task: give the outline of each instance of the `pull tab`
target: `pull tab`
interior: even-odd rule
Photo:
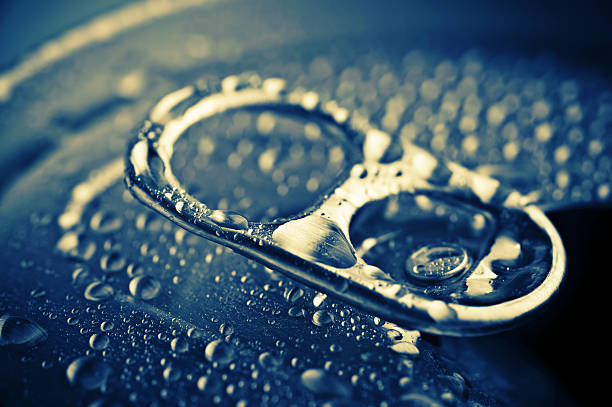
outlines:
[[[164,97],[151,111],[150,119],[129,146],[125,178],[127,186],[135,197],[189,231],[233,249],[316,289],[333,295],[382,318],[411,328],[444,335],[480,335],[508,328],[546,302],[560,285],[565,269],[565,253],[560,237],[544,213],[519,193],[486,176],[472,172],[455,163],[439,161],[433,155],[405,140],[401,140],[402,156],[391,162],[382,162],[393,143],[391,136],[371,126],[369,122],[330,101],[321,106],[313,92],[285,92],[282,79],[253,80],[249,77],[231,76],[222,81],[219,93],[202,92],[194,87],[186,87]],[[189,194],[174,175],[171,164],[175,142],[193,124],[224,112],[243,108],[272,110],[322,121],[338,128],[351,142],[360,146],[360,162],[355,163],[317,205],[291,218],[269,222],[253,222],[238,213],[210,208]]]

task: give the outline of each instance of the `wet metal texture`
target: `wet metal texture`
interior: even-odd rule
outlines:
[[[517,316],[547,327],[546,303],[559,284],[563,269],[562,243],[547,218],[553,210],[589,205],[609,206],[612,200],[611,85],[607,71],[588,61],[608,45],[612,35],[585,40],[602,27],[597,16],[582,28],[584,36],[555,42],[554,31],[574,24],[583,14],[573,11],[570,25],[561,8],[537,9],[524,2],[511,10],[486,3],[436,6],[418,3],[384,7],[364,2],[236,2],[147,0],[116,7],[57,32],[0,71],[0,254],[0,406],[44,405],[127,406],[198,405],[243,406],[446,406],[567,405],[596,391],[559,378],[567,372],[592,380],[586,369],[552,370],[515,338],[540,336],[565,350],[552,356],[560,362],[593,359],[591,338],[583,341],[587,317],[600,318],[601,309],[592,305],[606,286],[592,269],[567,270],[566,281],[578,271],[589,278],[588,312],[581,315],[580,326],[565,327],[552,340],[532,325],[515,326]],[[446,336],[481,334],[512,327],[510,333],[473,338]],[[591,236],[561,235],[588,243]],[[538,54],[552,48],[560,57]]]

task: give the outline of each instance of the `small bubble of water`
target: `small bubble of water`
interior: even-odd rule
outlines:
[[[113,287],[107,284],[103,283],[99,281],[95,281],[88,285],[85,290],[84,296],[87,300],[97,302],[103,301],[109,299],[114,293]]]
[[[202,392],[204,392],[206,389],[208,382],[208,377],[206,376],[201,376],[197,381],[197,388]]]
[[[46,295],[46,291],[44,289],[40,288],[35,288],[30,292],[30,296],[33,298],[38,298],[43,296]]]
[[[114,326],[113,322],[109,321],[103,321],[100,326],[101,331],[104,332],[108,332],[113,330],[114,328]]]

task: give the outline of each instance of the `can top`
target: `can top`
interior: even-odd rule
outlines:
[[[331,294],[389,321],[433,333],[456,336],[485,334],[508,328],[546,302],[559,287],[565,270],[565,255],[561,239],[551,223],[531,199],[487,176],[473,172],[453,162],[439,160],[427,151],[405,139],[401,139],[401,154],[390,160],[389,153],[395,146],[390,135],[374,127],[366,120],[333,102],[320,103],[317,93],[301,90],[287,91],[283,79],[273,78],[264,80],[253,74],[226,77],[216,88],[189,86],[165,96],[151,111],[149,119],[129,146],[127,156],[126,183],[134,196],[187,230],[221,244],[319,290]],[[336,184],[315,205],[287,218],[264,222],[253,221],[237,212],[211,208],[187,192],[174,173],[172,165],[176,141],[194,124],[225,112],[240,109],[293,116],[334,128],[334,137],[343,137],[347,156],[352,159],[351,167],[342,172]]]

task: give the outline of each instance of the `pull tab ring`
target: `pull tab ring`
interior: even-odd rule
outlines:
[[[390,136],[334,103],[319,104],[317,95],[311,92],[286,92],[284,80],[273,78],[257,83],[243,83],[239,77],[232,76],[223,80],[221,92],[202,95],[195,86],[185,87],[164,97],[151,111],[149,119],[129,146],[126,159],[126,184],[135,197],[190,232],[231,248],[235,251],[316,289],[330,294],[391,322],[432,333],[457,336],[480,335],[506,329],[530,315],[550,298],[560,286],[565,270],[565,252],[559,235],[544,213],[526,197],[491,178],[471,171],[455,163],[438,160],[425,150],[404,140],[402,158],[387,164],[381,161],[391,142]],[[351,168],[317,205],[293,217],[269,222],[253,222],[238,213],[210,208],[189,194],[174,175],[171,164],[175,143],[190,126],[218,114],[242,108],[259,108],[279,111],[323,121],[337,127],[354,143],[361,143],[363,160]],[[518,243],[504,235],[489,236],[486,249],[476,262],[467,260],[461,248],[452,244],[441,247],[423,247],[410,256],[410,272],[419,282],[399,279],[364,260],[364,244],[356,251],[348,232],[356,213],[368,205],[400,194],[449,197],[496,212],[506,224],[518,222],[531,230],[541,246],[547,247],[537,264],[541,276],[536,278],[522,271],[521,278],[509,278],[503,297],[479,288],[472,293],[441,299],[427,294],[427,288],[417,289],[422,282],[433,281],[437,287],[451,280],[459,288],[472,283],[490,288],[486,280],[499,260],[518,258],[509,254]],[[514,286],[528,280],[528,290]]]

